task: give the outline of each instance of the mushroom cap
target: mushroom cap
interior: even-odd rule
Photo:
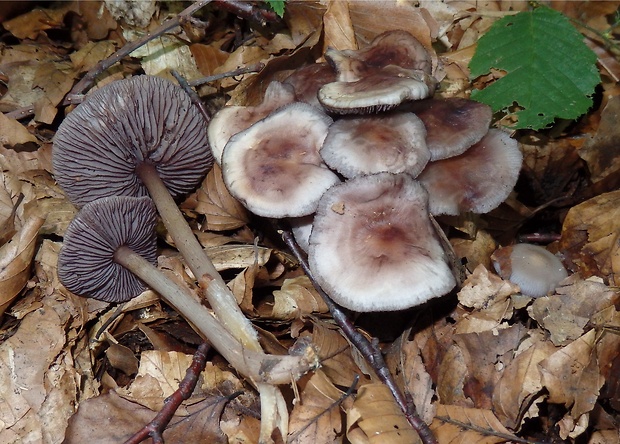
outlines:
[[[173,197],[187,193],[194,189],[212,165],[213,159],[209,148],[204,120],[188,96],[181,88],[162,78],[151,76],[137,76],[130,79],[117,81],[103,87],[92,94],[63,120],[54,138],[52,159],[57,181],[74,204],[81,206],[98,198],[115,195],[134,196],[146,196],[147,191],[135,172],[136,166],[144,162],[153,163]]]
[[[325,54],[325,58],[338,72],[340,81],[350,82],[359,80],[383,68],[392,65],[411,70],[418,70],[430,75],[432,68],[432,58],[428,50],[414,37],[409,33],[403,30],[391,30],[378,35],[367,47],[359,50],[336,50],[332,48],[328,48]]]
[[[320,153],[326,164],[348,178],[355,177],[359,175],[386,172],[398,173],[407,172],[414,177],[420,173],[430,159],[430,153],[426,146],[426,130],[421,120],[412,113],[400,113],[367,117],[344,117],[331,125],[322,147]]]
[[[122,302],[132,299],[146,289],[145,285],[127,269],[114,261],[114,255],[118,247],[127,246],[153,264],[157,261],[156,237],[155,226],[157,214],[153,202],[147,197],[114,196],[96,200],[85,205],[78,213],[68,227],[58,259],[58,276],[63,285],[73,293],[109,302]]]
[[[542,297],[555,290],[559,283],[567,277],[567,272],[559,258],[541,246],[523,243],[498,249],[492,256],[493,264],[496,271],[502,278],[507,279],[518,285],[524,295],[532,297]]]
[[[318,91],[323,85],[336,81],[336,73],[331,66],[326,63],[319,63],[305,66],[294,71],[290,76],[285,79],[283,83],[293,87],[297,101],[308,103],[319,108],[322,107],[317,97]]]
[[[463,212],[487,213],[501,204],[509,195],[517,181],[522,162],[522,154],[516,141],[503,131],[491,129],[481,140],[461,155],[429,163],[417,178],[429,192],[429,208],[431,213],[435,215],[445,214],[450,215],[457,215]]]
[[[304,103],[295,103],[281,108],[243,131],[231,137],[224,150],[222,160],[224,181],[232,195],[242,202],[249,210],[260,216],[277,218],[303,216],[313,213],[323,192],[339,181],[337,175],[327,168],[319,154],[319,150],[333,120],[319,109]]]
[[[406,108],[417,115],[425,125],[427,132],[427,145],[431,155],[431,160],[438,160],[459,155],[466,151],[471,146],[481,140],[487,134],[492,118],[492,109],[486,104],[463,98],[429,98],[429,99],[410,102]]]
[[[350,309],[361,312],[399,310],[422,304],[429,299],[446,294],[455,286],[455,279],[447,263],[446,255],[430,220],[427,206],[428,194],[421,185],[407,174],[380,173],[375,175],[361,176],[330,188],[320,200],[310,237],[309,264],[315,278],[326,292],[338,303]]]
[[[365,114],[386,111],[396,107],[405,101],[424,99],[432,95],[436,85],[435,79],[421,70],[412,70],[390,65],[390,66],[371,72],[360,80],[349,82],[338,81],[327,84],[319,89],[318,98],[323,107],[334,113],[341,114]]]
[[[312,229],[313,222],[314,218],[314,214],[304,216],[295,218],[289,218],[288,221],[291,227],[291,231],[297,244],[306,252],[308,251],[309,247],[309,239]]]
[[[265,92],[264,98],[261,104],[257,106],[227,106],[218,111],[211,120],[208,126],[208,138],[215,161],[221,165],[221,158],[224,147],[231,136],[246,129],[256,122],[266,117],[273,111],[283,106],[294,102],[296,97],[292,86],[281,83],[277,81],[272,81],[268,86]]]

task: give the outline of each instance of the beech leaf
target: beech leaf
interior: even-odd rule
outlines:
[[[510,112],[515,102],[520,109],[513,113],[519,119],[514,128],[541,129],[552,123],[555,118],[575,119],[586,112],[591,106],[595,86],[601,81],[596,65],[597,58],[594,52],[586,46],[581,35],[563,14],[545,7],[541,7],[531,11],[526,11],[506,17],[494,23],[490,30],[480,38],[476,51],[469,65],[472,79],[487,74],[493,69],[505,71],[506,75],[482,90],[473,90],[471,98],[492,106],[494,111]]]

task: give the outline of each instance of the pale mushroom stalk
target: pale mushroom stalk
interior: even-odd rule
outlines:
[[[120,246],[114,254],[114,261],[126,268],[134,274],[160,295],[202,333],[224,358],[238,371],[259,386],[267,384],[286,384],[291,382],[291,375],[300,375],[309,369],[308,364],[298,357],[289,355],[277,356],[270,356],[244,347],[221,325],[205,307],[184,289],[169,279],[160,271],[132,249],[126,246]]]
[[[159,176],[154,165],[143,161],[136,169],[136,173],[148,190],[169,233],[201,286],[205,285],[205,291],[207,298],[218,318],[226,327],[233,334],[240,340],[243,345],[256,351],[261,350],[256,333],[247,319],[243,314],[237,304],[233,294],[224,282],[221,276],[204,250],[197,240],[164,183]]]

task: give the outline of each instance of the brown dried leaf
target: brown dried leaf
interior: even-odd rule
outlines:
[[[539,323],[539,325],[550,333],[550,340],[556,345],[565,345],[581,336],[584,332],[584,328],[596,313],[608,307],[612,306],[620,299],[620,295],[603,284],[592,280],[582,280],[576,275],[572,275],[564,286],[556,288],[557,294],[547,297],[537,298],[528,309],[530,316]]]
[[[358,48],[349,12],[350,5],[348,1],[332,0],[327,3],[327,9],[323,17],[323,21],[325,40],[325,48],[330,47],[339,50],[356,50]]]
[[[570,344],[557,351],[548,358],[540,362],[539,366],[542,373],[542,381],[549,394],[548,402],[562,404],[571,409],[567,415],[574,423],[578,423],[581,417],[591,411],[599,395],[599,391],[605,382],[600,373],[595,351],[596,331],[592,330]]]
[[[182,208],[191,210],[206,217],[205,229],[216,231],[233,230],[241,227],[248,223],[249,219],[248,213],[241,203],[232,197],[224,184],[220,167],[216,163],[202,183],[200,188],[183,203]]]
[[[41,31],[56,28],[62,28],[64,16],[68,11],[71,5],[67,4],[63,8],[47,9],[37,8],[27,13],[10,20],[3,23],[3,27],[20,40],[25,39],[35,40]]]
[[[10,241],[0,247],[0,315],[2,315],[7,308],[18,295],[29,279],[31,275],[30,270],[31,264],[34,256],[39,230],[45,219],[35,216],[31,216],[24,224],[18,232],[14,234]]]
[[[298,319],[313,313],[317,313],[324,314],[329,312],[329,309],[310,281],[306,275],[289,279],[285,279],[280,289],[273,291],[274,301],[264,310],[269,309],[267,316],[274,319],[283,320],[289,320]]]
[[[517,430],[525,413],[531,404],[538,396],[543,386],[540,372],[538,368],[538,363],[547,358],[556,351],[556,347],[546,341],[541,334],[535,334],[532,341],[527,341],[527,347],[523,347],[526,341],[522,343],[517,355],[504,369],[493,393],[493,411],[504,425],[513,430]]]
[[[500,422],[490,410],[467,408],[442,404],[437,407],[437,416],[430,426],[438,441],[443,444],[490,444],[501,443],[511,439],[513,435]]]
[[[21,123],[14,119],[7,117],[3,114],[0,114],[0,145],[5,146],[10,146],[19,145],[31,142],[32,143],[36,143],[37,141],[36,137],[29,132]]]
[[[416,444],[421,443],[419,436],[411,426],[398,406],[387,386],[381,383],[372,383],[364,385],[359,389],[354,403],[347,413],[347,436],[352,443],[366,443],[387,444],[391,443],[410,444]]]
[[[584,278],[592,276],[600,276],[607,280],[610,285],[620,286],[620,191],[614,191],[597,196],[571,208],[567,215],[562,228],[562,233],[558,249],[563,252],[568,267],[573,271],[578,271]]]
[[[319,444],[323,443],[328,444],[342,442],[342,426],[343,421],[340,406],[344,393],[335,387],[329,379],[321,370],[317,370],[312,376],[300,396],[300,402],[295,404],[290,417],[288,443],[296,443],[303,444],[311,442]]]
[[[75,76],[71,63],[67,62],[46,62],[38,65],[35,70],[32,85],[35,88],[40,88],[45,94],[34,104],[35,114],[35,120],[42,123],[51,124],[54,120],[58,111],[57,107],[71,89],[73,87]]]

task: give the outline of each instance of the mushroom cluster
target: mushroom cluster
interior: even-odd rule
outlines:
[[[488,106],[463,98],[432,98],[438,81],[432,76],[432,57],[427,49],[405,30],[384,32],[363,50],[326,51],[326,63],[300,68],[282,83],[273,81],[268,87],[263,103],[255,107],[223,107],[211,122],[207,133],[217,161],[221,163],[225,183],[232,194],[259,217],[290,218],[297,241],[308,253],[310,267],[319,283],[337,303],[355,311],[384,311],[405,309],[450,292],[456,283],[431,215],[455,215],[465,212],[487,213],[508,197],[516,182],[523,158],[516,142],[500,130],[489,129],[493,113]]]

